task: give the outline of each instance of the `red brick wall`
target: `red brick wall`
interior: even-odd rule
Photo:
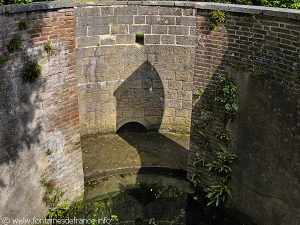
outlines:
[[[192,152],[190,162],[197,155],[202,157],[209,161],[213,159],[215,152],[225,147],[239,156],[235,163],[230,186],[232,193],[231,205],[248,215],[258,224],[296,224],[299,219],[299,208],[297,207],[300,203],[298,188],[300,184],[298,175],[300,170],[298,163],[299,159],[300,133],[299,117],[300,109],[299,97],[300,75],[300,26],[298,20],[267,16],[232,13],[227,13],[226,22],[213,31],[210,30],[208,12],[204,10],[198,10],[197,25],[198,44],[196,50],[194,81],[194,91],[202,89],[204,93],[200,100],[194,99],[194,106],[192,114],[191,143]],[[215,92],[219,77],[228,74],[234,78],[238,88],[238,99],[239,109],[235,117],[228,117],[220,105],[214,101]],[[217,138],[216,134],[221,131],[226,131],[230,136],[230,141],[226,143]],[[203,131],[207,130],[208,144],[197,132],[200,126]],[[212,105],[210,110],[203,109],[208,102]],[[208,181],[205,177],[203,181],[204,185]]]
[[[3,215],[10,216],[32,217],[38,215],[45,216],[47,206],[43,201],[44,191],[39,181],[46,182],[63,191],[63,199],[75,200],[81,198],[83,194],[83,174],[79,130],[80,132],[79,119],[77,83],[75,71],[74,8],[59,9],[0,15],[1,25],[0,32],[1,36],[0,47],[0,55],[6,55],[8,60],[1,68],[1,80],[2,88],[0,96],[2,106],[0,111],[2,116],[0,142],[2,152],[0,165],[2,172],[0,180],[3,184],[1,188],[1,199],[8,199],[2,203],[1,208]],[[42,67],[42,76],[31,84],[22,82],[21,76],[24,65],[28,61],[37,61]],[[22,49],[12,53],[7,52],[6,45],[16,35],[21,35],[22,40]],[[28,29],[23,31],[18,30],[18,26],[21,21],[27,21]],[[53,45],[53,50],[49,55],[44,49],[45,44]],[[15,176],[16,171],[22,170],[22,176]],[[13,191],[18,187],[23,187],[23,191]],[[14,199],[22,198],[18,205]],[[50,155],[46,154],[50,149]]]

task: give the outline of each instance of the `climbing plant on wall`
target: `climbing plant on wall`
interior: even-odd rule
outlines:
[[[207,205],[219,206],[227,202],[228,199],[231,195],[228,185],[231,177],[232,169],[232,165],[237,156],[229,147],[230,139],[230,132],[226,129],[229,120],[233,120],[238,110],[237,89],[234,79],[229,74],[225,74],[217,77],[218,85],[210,90],[205,92],[197,90],[194,96],[200,105],[200,117],[199,122],[196,127],[197,132],[200,142],[201,148],[203,149],[202,156],[198,156],[194,157],[193,162],[194,171],[191,180],[196,190],[195,199],[201,199],[202,192],[196,191],[199,190],[204,190],[207,201]],[[223,127],[216,125],[215,121],[219,119],[223,123]],[[200,95],[196,93],[201,93]]]

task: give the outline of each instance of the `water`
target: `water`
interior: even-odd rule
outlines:
[[[108,135],[92,135],[82,138],[83,163],[85,178],[85,194],[84,201],[73,205],[63,217],[91,219],[100,219],[99,224],[103,224],[103,219],[112,219],[114,224],[158,225],[165,224],[210,225],[251,225],[251,221],[230,210],[223,206],[216,208],[212,206],[208,207],[205,193],[200,193],[201,197],[198,202],[194,200],[195,193],[187,178],[186,170],[188,161],[189,145],[189,136],[168,133],[146,132],[138,132],[134,131]]]
[[[148,174],[139,183],[131,187],[127,186],[123,186],[120,191],[95,197],[84,202],[78,205],[68,213],[69,217],[92,219],[93,218],[98,219],[113,218],[115,224],[150,224],[154,225],[165,224],[209,225],[248,225],[253,224],[247,219],[238,217],[231,211],[224,206],[216,208],[212,206],[206,207],[207,201],[204,196],[200,201],[194,201],[194,194],[190,188],[188,182],[183,180],[177,180],[173,178],[153,175]],[[146,180],[151,182],[143,182]],[[95,186],[100,185],[95,183]],[[149,179],[150,176],[153,178]]]

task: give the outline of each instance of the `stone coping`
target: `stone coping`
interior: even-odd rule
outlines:
[[[267,7],[255,6],[243,5],[229,4],[206,2],[199,2],[177,1],[103,1],[97,2],[75,3],[67,1],[56,1],[54,2],[38,2],[25,5],[6,5],[0,7],[0,14],[11,13],[16,13],[32,11],[48,10],[59,9],[63,9],[79,7],[88,6],[99,6],[122,5],[133,5],[156,6],[170,6],[191,8],[207,10],[221,10],[231,12],[243,13],[248,14],[259,14],[271,16],[276,17],[280,17],[292,19],[300,20],[300,10],[292,9],[281,8]]]

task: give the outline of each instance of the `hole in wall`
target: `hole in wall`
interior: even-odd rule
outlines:
[[[134,133],[143,133],[148,131],[146,127],[143,125],[137,122],[130,122],[128,123],[127,123],[122,126],[117,130],[117,134]]]
[[[135,40],[137,44],[144,45],[144,32],[137,32],[135,35]]]

